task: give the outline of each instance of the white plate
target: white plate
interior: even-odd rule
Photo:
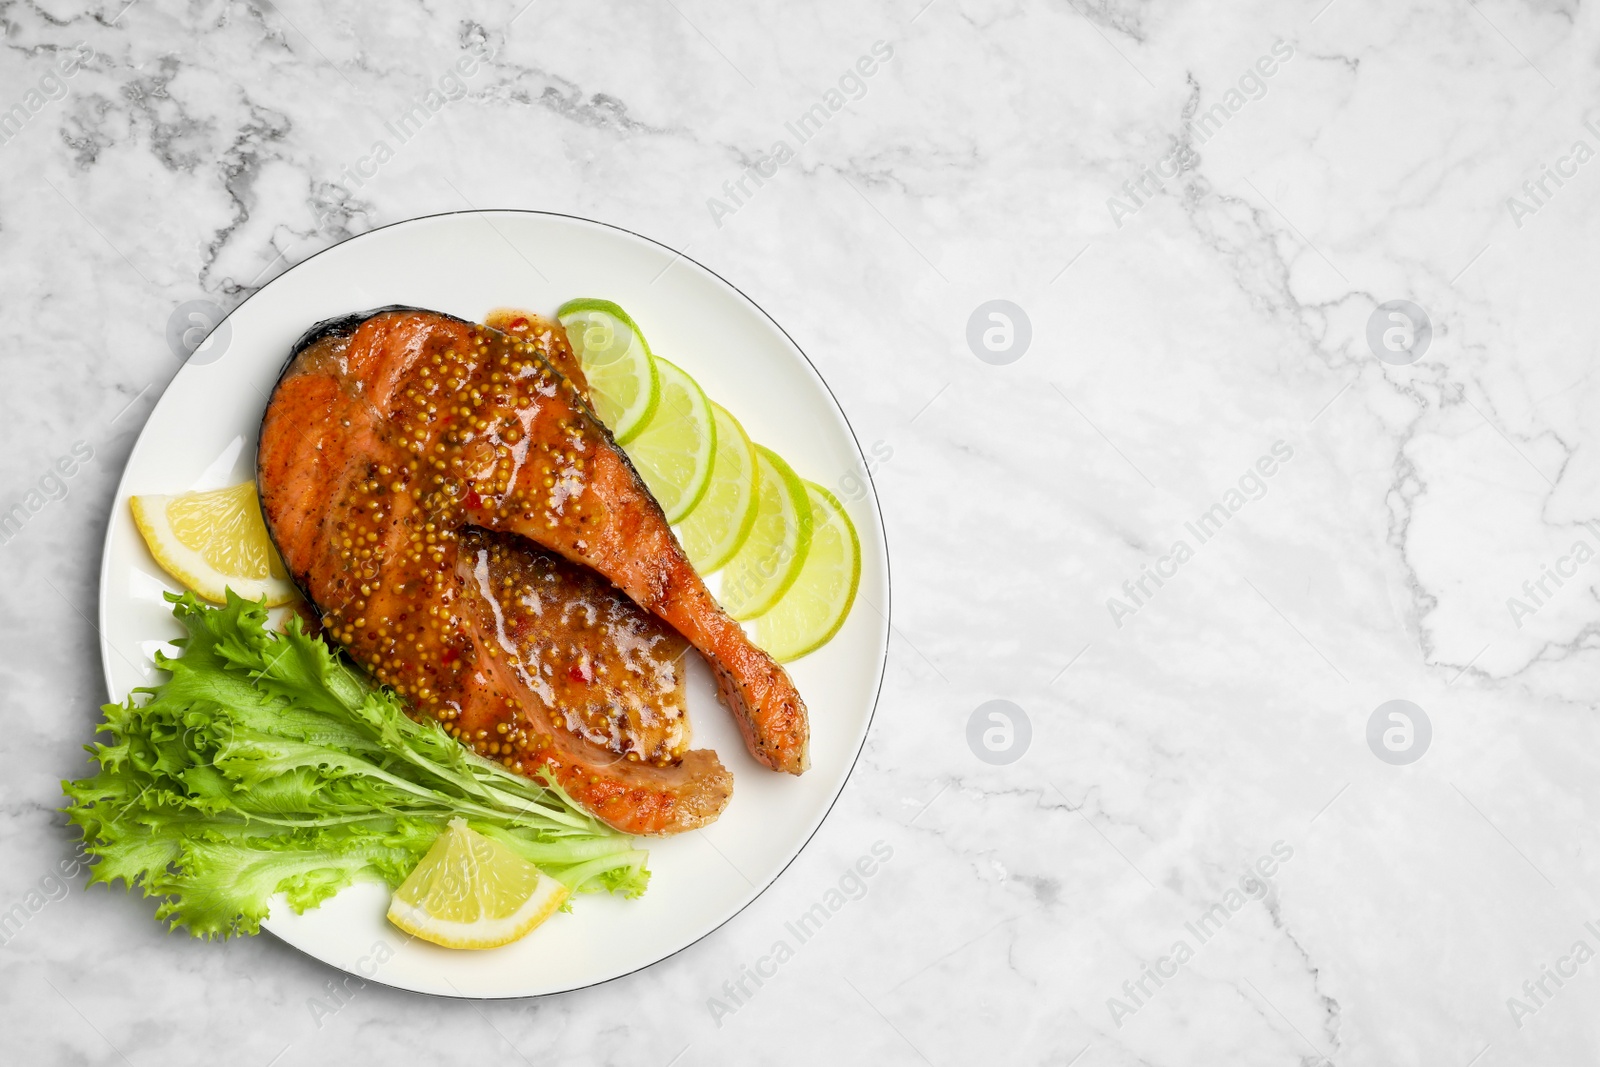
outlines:
[[[494,210],[420,218],[367,233],[316,255],[277,278],[233,311],[214,341],[181,370],[158,402],[131,454],[113,506],[102,567],[100,616],[103,664],[113,700],[155,680],[151,653],[181,633],[160,594],[176,587],[153,563],[131,520],[127,496],[217,487],[253,478],[257,429],[265,402],[293,342],[315,321],[390,304],[414,305],[476,320],[496,306],[518,306],[550,314],[567,298],[609,297],[630,311],[657,351],[686,369],[760,441],[783,455],[802,476],[828,487],[844,500],[860,535],[863,555],[860,591],[849,620],[829,645],[789,667],[811,714],[811,769],[799,778],[767,771],[749,757],[727,712],[716,701],[708,670],[696,656],[688,684],[695,746],[715,748],[736,779],[733,799],[719,821],[703,831],[650,842],[650,891],[634,902],[587,894],[522,942],[491,951],[455,952],[407,939],[385,921],[388,890],[372,884],[353,885],[319,908],[298,916],[279,900],[265,926],[277,936],[320,960],[384,984],[434,994],[497,998],[555,993],[606,981],[662,960],[719,927],[773,882],[815,832],[842,789],[863,744],[882,679],[889,629],[888,559],[878,506],[859,446],[831,393],[795,344],[762,310],[721,278],[668,248],[620,229],[561,215]]]

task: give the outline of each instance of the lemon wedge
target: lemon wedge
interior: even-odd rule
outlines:
[[[253,481],[222,489],[179,494],[134,496],[130,499],[134,521],[155,560],[169,575],[208,600],[224,604],[226,588],[251,601],[265,597],[269,607],[287,604],[298,596],[268,535]]]
[[[415,937],[452,949],[482,949],[500,946],[522,938],[556,911],[570,894],[565,884],[544,873],[503,844],[473,830],[461,818],[452,818],[433,846],[394,893],[387,916],[394,925]]]

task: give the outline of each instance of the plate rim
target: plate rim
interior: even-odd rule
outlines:
[[[882,506],[871,469],[855,429],[836,394],[806,352],[771,314],[748,294],[719,273],[676,248],[624,226],[569,213],[529,208],[470,208],[414,216],[389,222],[333,243],[285,269],[229,310],[208,332],[208,337],[225,324],[244,306],[287,275],[329,251],[394,227],[448,217],[505,214],[556,218],[619,232],[669,253],[673,258],[668,265],[681,259],[697,267],[742,298],[788,342],[832,402],[861,463],[877,520],[878,538],[883,550],[885,600],[882,612],[887,636],[877,668],[877,686],[872,695],[865,728],[838,788],[812,830],[779,869],[751,897],[717,923],[672,951],[617,975],[551,992],[497,996],[422,991],[384,981],[376,975],[362,980],[409,994],[453,1001],[509,1001],[542,999],[592,989],[627,978],[667,961],[711,936],[745,911],[770,890],[817,836],[851,782],[874,724],[886,677],[892,634],[892,560]],[[107,595],[116,503],[125,497],[126,482],[134,454],[160,403],[189,365],[188,358],[161,390],[130,448],[114,493],[103,542],[98,579],[96,619],[99,625],[101,670],[108,700],[112,696],[111,647],[106,634]],[[324,966],[349,974],[354,973],[286,940],[263,924],[262,929],[283,945]]]

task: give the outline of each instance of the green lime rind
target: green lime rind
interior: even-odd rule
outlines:
[[[748,537],[758,515],[760,481],[756,448],[735,417],[713,401],[711,406],[716,432],[716,445],[711,474],[705,494],[678,526],[678,537],[691,563],[702,576],[711,574],[723,567],[738,551]]]
[[[655,355],[656,370],[660,383],[660,400],[650,421],[623,447],[671,523],[675,524],[687,516],[703,498],[709,488],[716,451],[716,426],[709,399],[691,376],[675,365]]]
[[[758,514],[747,539],[722,570],[721,603],[732,617],[742,621],[758,617],[779,601],[799,576],[810,547],[813,520],[806,485],[780,456],[763,446],[756,445],[760,478]]]
[[[557,315],[584,370],[595,412],[608,427],[619,444],[630,442],[651,421],[659,402],[660,384],[653,356],[647,339],[626,311],[612,301],[593,298],[580,298],[565,302],[558,310]],[[615,345],[598,352],[590,350],[585,337],[596,316],[604,316],[616,322],[605,325],[624,327],[629,338],[638,340],[637,348],[630,343],[618,353]]]
[[[643,335],[636,324],[624,309],[613,301],[600,298],[583,297],[571,299],[560,305],[557,311],[558,319],[580,311],[603,311],[621,320],[643,340]]]
[[[780,662],[788,663],[821,648],[839,632],[852,608],[860,582],[861,556],[859,537],[843,505],[832,493],[815,483],[804,482],[813,514],[813,530],[808,552],[796,581],[778,601],[755,620],[757,643]]]

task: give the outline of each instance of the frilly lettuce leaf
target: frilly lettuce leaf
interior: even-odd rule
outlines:
[[[647,854],[581,810],[561,789],[530,781],[468,751],[432,721],[414,722],[395,693],[374,686],[323,640],[306,634],[296,616],[283,634],[268,629],[266,608],[230,593],[221,608],[202,604],[193,593],[168,597],[187,632],[180,657],[156,657],[168,679],[105,707],[97,732],[108,739],[85,746],[97,767],[93,776],[62,783],[68,819],[82,831],[92,864],[90,883],[120,883],[157,899],[156,917],[205,938],[255,933],[279,893],[297,910],[315,907],[358,878],[399,885],[452,816],[460,815],[579,891],[608,891],[636,897],[648,885]]]

